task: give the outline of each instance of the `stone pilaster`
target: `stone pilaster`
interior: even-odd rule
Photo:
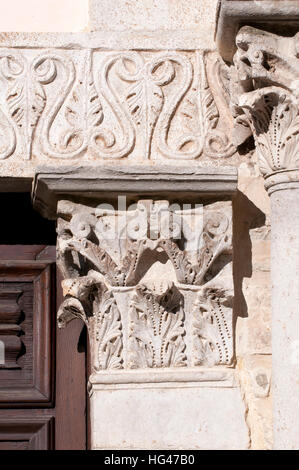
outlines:
[[[234,57],[234,65],[232,89],[232,106],[235,117],[235,138],[237,146],[252,133],[255,141],[260,169],[265,179],[265,186],[271,199],[272,213],[271,217],[272,235],[271,253],[272,289],[272,343],[273,365],[274,440],[274,449],[299,449],[299,409],[298,405],[299,383],[299,318],[298,285],[299,275],[298,262],[299,240],[298,236],[299,172],[299,125],[298,102],[299,65],[298,54],[298,36],[285,38],[249,27],[242,27],[236,38],[237,51]]]
[[[93,449],[161,449],[182,448],[191,449],[230,448],[243,449],[249,446],[246,412],[234,370],[232,244],[232,202],[229,197],[236,191],[237,174],[234,168],[199,169],[190,176],[188,169],[154,168],[127,168],[125,175],[112,167],[105,171],[89,171],[41,174],[36,177],[34,203],[47,217],[52,216],[57,202],[58,231],[57,244],[58,265],[64,277],[63,288],[65,299],[58,312],[59,327],[63,327],[74,318],[81,318],[87,325],[90,344],[90,367],[89,388],[91,411],[91,440]],[[147,196],[139,197],[140,185]],[[122,198],[116,198],[121,187]],[[73,190],[66,194],[71,183]]]

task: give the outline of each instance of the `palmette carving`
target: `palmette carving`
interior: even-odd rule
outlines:
[[[98,129],[104,119],[102,105],[95,86],[92,69],[92,56],[90,50],[86,56],[84,75],[83,79],[79,81],[73,90],[65,108],[65,117],[70,127],[61,138],[63,148],[67,149],[73,146],[78,147],[79,154],[86,150],[91,140],[96,138]],[[69,157],[77,156],[72,153]]]
[[[220,116],[217,106],[208,82],[205,61],[205,55],[197,54],[197,58],[199,73],[199,83],[198,87],[193,87],[182,108],[182,112],[186,126],[192,133],[196,128],[196,138],[200,143],[200,150],[197,156],[203,154],[212,158],[226,158],[232,156],[236,149],[229,139],[229,135],[217,128]],[[220,66],[213,68],[220,83]],[[218,89],[221,89],[223,94],[223,86],[218,85]],[[189,144],[193,140],[190,139]],[[196,123],[194,127],[194,122]]]
[[[145,286],[139,285],[136,290],[130,306],[129,360],[129,368],[179,367],[186,365],[185,346],[183,335],[185,332],[183,327],[184,315],[182,307],[182,297],[178,290],[171,284],[166,286],[159,284],[157,291],[154,292]]]
[[[139,200],[136,206],[126,212],[90,207],[61,200],[58,205],[58,264],[65,278],[63,286],[66,299],[59,311],[60,327],[71,318],[80,317],[88,326],[91,344],[94,371],[122,368],[126,369],[180,367],[221,364],[231,364],[233,352],[232,333],[232,297],[231,247],[232,239],[231,202],[220,202],[185,211],[170,206],[168,201]]]
[[[39,72],[40,64],[35,60],[31,63],[27,61],[25,57],[15,51],[5,50],[0,51],[0,69],[3,76],[7,81],[6,100],[8,113],[11,120],[15,125],[16,132],[11,124],[9,127],[8,137],[9,143],[6,152],[2,153],[2,158],[7,158],[15,151],[16,145],[17,133],[20,137],[23,144],[23,149],[22,153],[25,159],[31,159],[32,145],[36,127],[45,107],[46,101],[46,96],[42,86],[43,80],[43,74]]]

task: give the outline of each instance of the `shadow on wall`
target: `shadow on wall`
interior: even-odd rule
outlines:
[[[265,214],[252,203],[242,192],[239,191],[233,201],[233,254],[234,259],[233,266],[234,266],[233,270],[235,294],[234,303],[234,322],[236,323],[237,317],[247,317],[248,315],[247,305],[244,297],[242,287],[244,277],[250,278],[252,275],[252,244],[250,236],[250,230],[255,228],[262,227],[265,223],[266,218]]]
[[[56,226],[54,221],[48,221],[37,213],[32,207],[30,193],[0,193],[1,216],[2,220],[0,235],[0,244],[12,245],[16,244],[31,245],[35,244],[56,245]]]

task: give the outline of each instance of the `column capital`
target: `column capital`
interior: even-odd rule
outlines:
[[[258,155],[259,167],[265,179],[266,189],[271,188],[279,183],[281,190],[288,186],[289,181],[292,185],[298,180],[299,168],[299,124],[298,105],[299,95],[298,91],[299,77],[299,35],[287,38],[246,26],[241,28],[236,38],[237,51],[234,57],[234,65],[231,85],[232,107],[235,119],[235,140],[238,145],[243,142],[249,135],[253,134]]]

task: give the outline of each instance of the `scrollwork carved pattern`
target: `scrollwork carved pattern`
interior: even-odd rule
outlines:
[[[86,49],[81,51],[53,49],[35,52],[13,48],[0,50],[0,68],[4,101],[1,111],[2,145],[0,149],[0,159],[5,159],[17,153],[29,160],[32,156],[39,158],[68,159],[90,158],[113,159],[133,158],[137,160],[157,159],[192,160],[203,156],[207,158],[227,158],[235,152],[225,132],[218,125],[220,118],[218,109],[207,78],[205,54],[199,51],[186,53],[177,51],[170,51],[166,53],[145,51],[105,52]]]

